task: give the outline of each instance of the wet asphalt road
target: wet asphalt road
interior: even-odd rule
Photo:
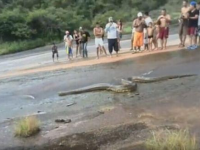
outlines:
[[[38,111],[46,113],[42,118],[44,122],[49,123],[48,121],[54,119],[58,116],[65,114],[68,116],[86,112],[102,104],[99,102],[90,101],[86,103],[81,102],[73,108],[75,110],[66,109],[66,106],[60,106],[60,104],[64,102],[66,104],[74,101],[78,101],[75,96],[61,98],[56,94],[60,91],[70,90],[98,83],[111,83],[118,84],[122,78],[127,78],[133,76],[165,76],[170,75],[193,74],[200,74],[200,49],[192,51],[183,50],[150,55],[140,57],[107,64],[80,67],[64,70],[41,73],[8,79],[0,80],[0,126],[6,119],[25,116],[34,114],[38,114]],[[0,73],[2,74],[8,71],[12,71],[12,70],[35,66],[39,66],[42,64],[47,64],[51,63],[50,57],[50,53],[48,51],[40,52],[36,51],[32,53],[29,52],[0,57]],[[170,45],[177,44],[177,35],[172,35],[170,39]],[[122,42],[122,48],[129,48],[130,40],[126,40]],[[95,55],[94,49],[94,46],[89,46],[90,56]],[[65,51],[61,49],[62,59],[63,62],[65,59]],[[28,95],[32,95],[35,99],[30,98]],[[109,101],[104,100],[104,103],[109,103]],[[0,136],[0,140],[5,138]],[[6,129],[4,135],[8,132]],[[37,63],[41,60],[41,64]]]

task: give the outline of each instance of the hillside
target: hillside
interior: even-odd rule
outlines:
[[[66,29],[72,31],[80,26],[90,29],[94,26],[95,22],[99,21],[104,26],[109,16],[113,16],[116,20],[120,19],[124,22],[130,22],[136,15],[138,11],[146,11],[156,10],[164,5],[171,12],[173,16],[177,16],[177,13],[173,12],[173,9],[177,11],[181,4],[180,0],[161,0],[128,0],[124,1],[120,0],[109,0],[111,1],[103,0],[33,0],[0,0],[0,42],[5,44],[1,44],[0,49],[0,54],[4,54],[12,52],[15,52],[36,47],[42,46],[53,41],[60,41]],[[159,13],[157,11],[153,11],[151,15],[155,16]]]

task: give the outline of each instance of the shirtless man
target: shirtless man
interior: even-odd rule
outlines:
[[[97,21],[96,26],[93,30],[93,33],[95,37],[95,45],[97,49],[97,57],[99,60],[99,54],[101,50],[102,49],[106,55],[107,55],[103,42],[102,36],[104,33],[103,29],[101,28],[98,22]]]
[[[160,21],[160,30],[159,37],[161,44],[161,50],[163,50],[163,48],[166,49],[168,36],[169,36],[169,27],[171,20],[170,14],[169,16],[166,12],[166,9],[164,9],[161,11],[161,15],[159,16],[157,21]]]
[[[188,10],[189,10],[188,4],[186,0],[183,1],[183,6],[181,10],[181,16],[179,20],[180,27],[179,28],[179,33],[180,43],[179,47],[185,47],[185,43],[188,30],[188,16],[189,18],[188,14]]]
[[[135,32],[134,35],[134,40],[133,44],[135,48],[136,46],[140,52],[142,46],[143,46],[144,37],[144,33],[143,33],[145,26],[145,22],[143,18],[143,15],[140,11],[137,16],[139,17],[134,21]]]

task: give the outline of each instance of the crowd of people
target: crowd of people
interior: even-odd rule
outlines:
[[[167,13],[166,9],[162,9],[159,17],[155,21],[149,16],[149,12],[145,12],[144,14],[140,12],[137,14],[137,18],[133,20],[132,28],[131,49],[133,53],[145,51],[161,50],[165,50],[167,47],[167,40],[169,36],[169,30],[171,22],[171,16]],[[189,3],[185,0],[183,2],[183,6],[181,9],[181,14],[179,20],[179,32],[180,42],[179,47],[185,47],[186,39],[188,35],[189,39],[189,45],[186,49],[192,50],[197,48],[197,37],[200,36],[200,3],[197,4],[195,1],[190,2],[190,5],[187,4]],[[120,19],[116,24],[111,16],[109,18],[104,30],[97,21],[95,28],[94,26],[93,32],[95,39],[95,43],[97,54],[98,60],[103,53],[107,56],[107,52],[104,46],[104,34],[108,35],[107,36],[108,44],[108,50],[111,57],[112,57],[113,50],[115,51],[117,56],[119,51],[121,47],[120,41],[122,37],[123,29],[123,24]],[[66,31],[66,35],[64,37],[65,46],[69,60],[73,59],[73,52],[72,47],[75,42],[76,58],[80,56],[84,58],[88,57],[87,45],[89,40],[90,40],[90,36],[89,32],[84,30],[81,26],[78,31],[74,31],[73,35],[70,35],[69,31]],[[53,61],[56,53],[58,59],[58,51],[55,43],[52,48],[53,56]],[[200,37],[199,42],[200,44]]]

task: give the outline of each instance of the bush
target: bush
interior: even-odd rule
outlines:
[[[4,43],[0,45],[0,55],[2,55],[6,54],[19,52],[27,50],[32,49],[43,46],[45,46],[45,40],[39,39],[35,39],[37,40],[30,40],[22,41],[14,42],[10,42]]]
[[[39,126],[39,122],[36,117],[32,116],[31,117],[27,117],[24,119],[22,119],[18,122],[17,123],[15,127],[15,136],[22,137],[29,137],[39,132],[40,130]]]
[[[167,130],[157,134],[153,133],[152,137],[146,141],[145,145],[146,145],[147,150],[198,150],[198,149],[195,137],[191,137],[188,131],[169,131]]]

